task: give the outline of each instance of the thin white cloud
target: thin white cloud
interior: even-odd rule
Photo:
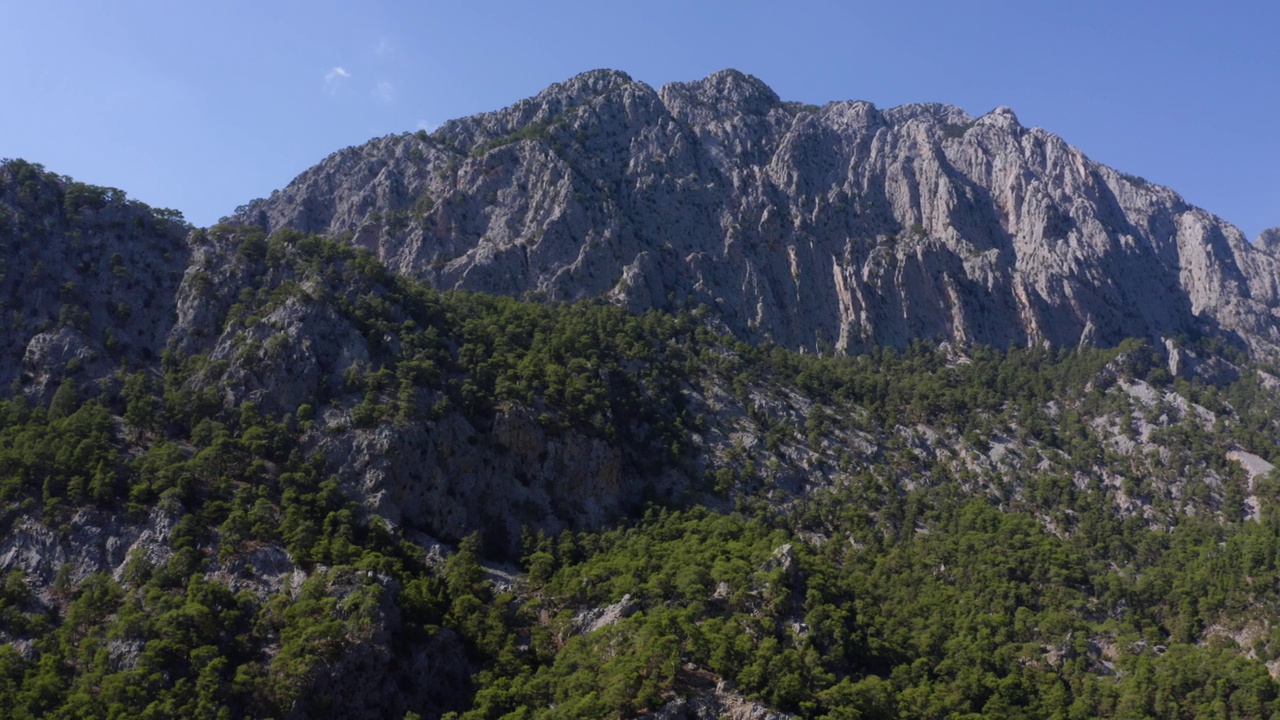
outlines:
[[[397,93],[397,89],[395,85],[388,81],[381,81],[372,89],[372,95],[377,101],[388,104],[395,101]]]
[[[345,80],[349,79],[351,75],[346,69],[340,66],[334,66],[324,76],[324,89],[331,94],[335,94]]]
[[[375,55],[379,57],[387,57],[391,55],[395,52],[395,46],[388,40],[384,38],[380,40],[374,50]]]
[[[429,132],[433,131],[437,126],[439,124],[429,120],[419,120],[416,126],[418,130],[423,130]]]

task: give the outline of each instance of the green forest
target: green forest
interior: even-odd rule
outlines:
[[[1137,339],[1109,349],[962,349],[920,343],[857,357],[822,356],[742,343],[714,331],[700,308],[632,315],[607,303],[547,304],[430,288],[389,272],[368,254],[337,241],[285,231],[269,235],[217,227],[204,232],[236,241],[227,262],[246,282],[211,332],[240,339],[237,359],[169,348],[153,366],[121,357],[114,377],[94,387],[68,376],[46,404],[12,396],[0,405],[0,538],[42,526],[55,544],[80,532],[86,516],[114,526],[165,527],[165,553],[134,553],[119,573],[76,577],[65,562],[46,592],[17,570],[0,580],[0,715],[16,718],[321,717],[351,712],[327,682],[364,647],[376,645],[404,690],[368,713],[395,718],[633,718],[720,685],[770,708],[805,718],[1280,718],[1280,689],[1265,665],[1280,655],[1280,476],[1251,478],[1225,454],[1235,448],[1280,461],[1268,371],[1202,339],[1183,338],[1187,346],[1229,355],[1239,372],[1215,383],[1170,375],[1159,353]],[[682,494],[651,493],[603,525],[548,532],[531,525],[517,538],[487,527],[444,540],[455,548],[434,556],[419,537],[432,529],[395,525],[369,512],[336,477],[324,437],[435,424],[456,415],[486,433],[497,414],[527,407],[550,438],[573,432],[621,448],[628,467],[649,477],[675,472],[695,479]],[[222,385],[230,368],[288,353],[288,334],[255,334],[285,303],[298,298],[330,308],[367,342],[369,358],[290,405],[229,402]],[[762,442],[711,447],[715,409],[693,399],[716,394]],[[252,561],[280,548],[297,570],[273,592],[254,591]],[[795,490],[778,485],[788,468],[804,468],[793,448],[816,449],[808,470],[833,480]],[[970,462],[998,445],[1026,455],[1017,472]],[[585,633],[583,612],[619,608],[615,621]],[[769,404],[781,396],[803,399],[802,424]],[[1114,438],[1143,436],[1156,450],[1118,452]],[[930,428],[943,450],[912,444],[918,428]],[[1138,404],[1125,387],[1155,388],[1156,404]],[[848,437],[865,438],[871,450],[838,444]],[[519,575],[502,581],[492,568],[512,566]],[[436,660],[429,673],[409,673],[424,658]]]

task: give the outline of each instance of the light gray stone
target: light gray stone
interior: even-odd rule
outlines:
[[[757,79],[731,70],[656,90],[614,70],[583,74],[505,109],[445,123],[433,136],[388,136],[336,153],[266,200],[253,203],[231,220],[341,235],[375,251],[393,270],[419,276],[437,286],[557,299],[606,296],[633,309],[708,304],[740,338],[772,340],[793,348],[854,353],[880,345],[903,346],[914,338],[1006,345],[1111,345],[1126,337],[1160,339],[1199,332],[1222,333],[1257,353],[1275,357],[1280,346],[1280,262],[1270,233],[1251,246],[1237,228],[1186,202],[1173,191],[1100,165],[1046,130],[1023,127],[1008,107],[974,118],[954,106],[917,104],[881,110],[866,102],[834,102],[818,109],[785,102]]]

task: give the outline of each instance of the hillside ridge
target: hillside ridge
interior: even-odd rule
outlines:
[[[197,230],[114,189],[85,185],[21,160],[0,163],[0,355],[9,393],[0,401],[0,705],[16,717],[325,717],[496,720],[518,712],[529,718],[1048,717],[1210,716],[1271,717],[1280,707],[1280,637],[1270,625],[1280,608],[1280,528],[1275,368],[1217,336],[1171,338],[1167,347],[1131,337],[1112,348],[1007,348],[921,341],[856,356],[804,353],[721,334],[712,307],[635,313],[596,298],[568,304],[436,288],[395,272],[346,238],[229,225]]]

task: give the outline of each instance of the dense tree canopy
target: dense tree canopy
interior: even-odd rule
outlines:
[[[171,525],[163,558],[132,556],[121,576],[73,577],[69,565],[48,588],[14,570],[0,578],[0,703],[12,717],[258,717],[333,712],[325,674],[397,616],[397,636],[385,646],[398,659],[455,641],[471,684],[415,706],[389,702],[382,712],[459,718],[632,718],[678,695],[706,691],[720,677],[764,705],[810,718],[1131,718],[1272,717],[1280,706],[1266,662],[1280,656],[1280,636],[1270,626],[1280,603],[1280,479],[1248,481],[1224,453],[1238,445],[1276,459],[1276,425],[1259,370],[1217,386],[1170,376],[1152,349],[1137,340],[1106,350],[936,348],[924,344],[855,358],[822,357],[736,343],[711,331],[700,311],[634,316],[604,304],[537,304],[473,294],[436,292],[387,272],[368,255],[327,239],[282,233],[241,238],[235,260],[261,278],[226,307],[219,331],[243,334],[293,296],[329,304],[369,341],[369,360],[293,407],[272,409],[226,400],[217,383],[230,361],[170,348],[157,368],[129,367],[96,389],[68,380],[43,407],[15,397],[0,403],[0,529],[37,521],[63,539],[78,530],[77,512],[141,524],[163,516]],[[403,427],[460,412],[480,427],[502,408],[528,407],[552,435],[571,429],[622,447],[646,472],[700,472],[705,505],[677,497],[603,527],[524,535],[518,560],[523,576],[513,588],[487,580],[483,527],[444,561],[429,555],[414,528],[391,527],[346,495],[314,439],[346,430],[317,421],[318,412],[345,402],[355,427]],[[701,445],[710,419],[688,399],[712,388],[740,403],[763,442],[716,456]],[[786,448],[823,448],[846,464],[836,481],[789,494],[768,485],[769,463],[793,463]],[[254,553],[278,547],[306,576],[271,592],[232,588]],[[1012,477],[965,464],[995,445],[1037,456]],[[773,392],[806,402],[803,427],[790,424],[765,405]],[[1120,455],[1106,440],[1145,435],[1160,453]],[[584,633],[584,611],[623,606],[616,621]],[[938,433],[951,455],[909,444],[918,427]],[[1155,387],[1157,404],[1138,407],[1122,387]],[[826,447],[851,433],[868,439],[872,452]],[[98,203],[96,191],[78,189],[66,202]],[[1217,424],[1197,422],[1192,403],[1216,413]],[[1245,496],[1257,499],[1259,520],[1246,520]]]

